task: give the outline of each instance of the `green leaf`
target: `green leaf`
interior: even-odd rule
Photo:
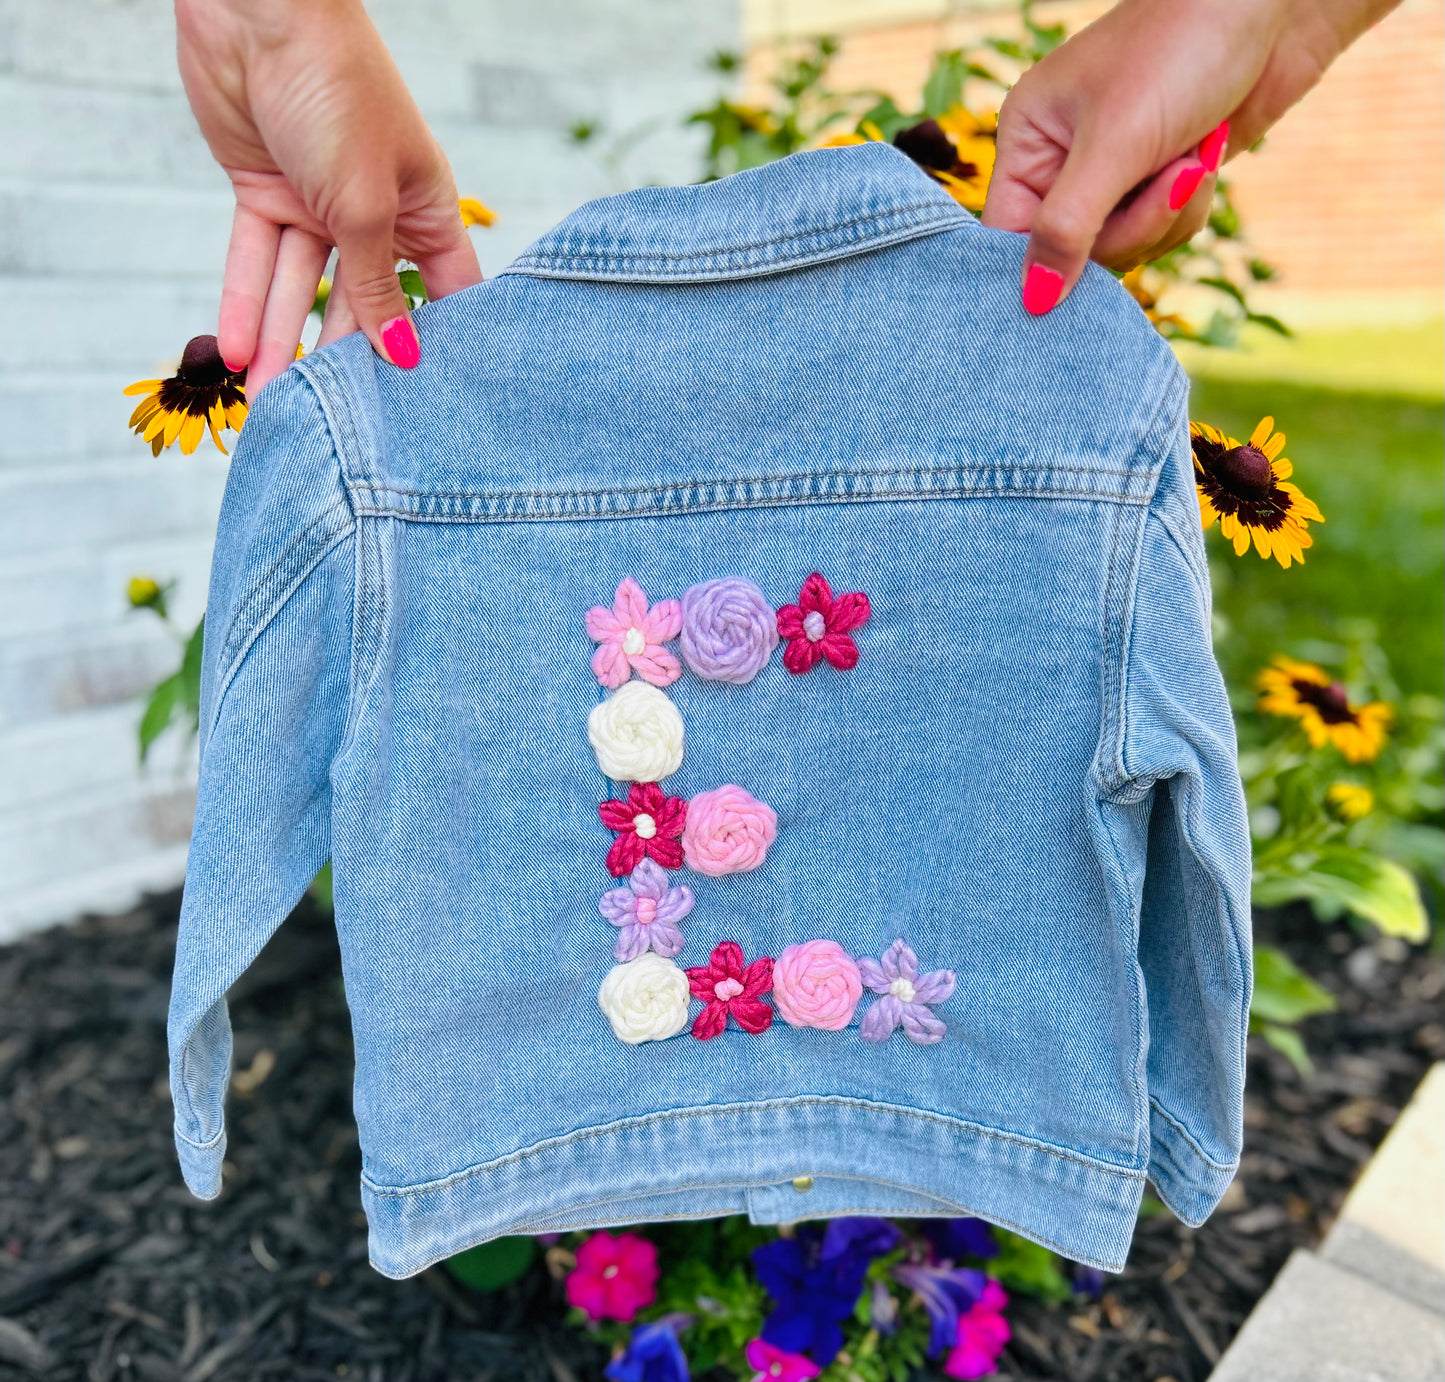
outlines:
[[[1257,313],[1251,310],[1246,312],[1246,321],[1262,326],[1271,331],[1286,338],[1292,338],[1294,334],[1292,330],[1275,316],[1265,313]]]
[[[1052,1251],[1006,1230],[995,1227],[994,1236],[1000,1247],[999,1254],[986,1262],[985,1269],[1009,1289],[1029,1294],[1048,1302],[1061,1302],[1072,1298],[1072,1290],[1059,1268],[1058,1259]]]
[[[419,271],[414,268],[408,268],[399,271],[397,277],[402,290],[409,298],[423,302],[427,301],[427,292],[425,284]]]
[[[1272,1046],[1286,1056],[1301,1076],[1308,1077],[1314,1070],[1302,1038],[1297,1032],[1290,1028],[1267,1022],[1259,1024],[1255,1029]]]
[[[470,1249],[446,1259],[445,1265],[449,1273],[457,1280],[477,1291],[486,1292],[496,1291],[520,1279],[535,1260],[537,1247],[533,1237],[512,1236],[497,1239]]]
[[[309,891],[318,908],[326,912],[334,912],[333,864],[329,859],[318,872],[309,887]]]
[[[1322,850],[1303,868],[1291,861],[1258,871],[1254,881],[1253,899],[1260,906],[1273,906],[1296,900],[1334,901],[1386,933],[1418,944],[1428,939],[1428,920],[1415,878],[1401,866],[1369,850],[1336,843]]]
[[[959,103],[962,97],[963,73],[962,54],[956,52],[938,54],[924,87],[923,96],[924,116],[934,118],[943,114]]]
[[[176,713],[181,695],[181,675],[178,671],[160,682],[152,691],[143,712],[138,728],[140,761],[144,763],[152,745],[170,724]]]
[[[1257,945],[1254,950],[1255,981],[1250,1011],[1252,1017],[1263,1023],[1292,1024],[1311,1016],[1331,1011],[1337,1006],[1332,995],[1298,969],[1285,953],[1274,947]]]

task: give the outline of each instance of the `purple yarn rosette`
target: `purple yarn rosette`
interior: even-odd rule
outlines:
[[[748,684],[762,671],[778,642],[776,613],[759,588],[741,577],[726,577],[691,586],[682,597],[681,651],[689,668],[700,678],[738,685]]]

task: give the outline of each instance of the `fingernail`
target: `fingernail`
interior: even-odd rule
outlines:
[[[398,316],[382,325],[380,333],[382,341],[393,364],[404,369],[414,368],[420,361],[420,345],[415,329],[408,317]]]
[[[1228,143],[1230,125],[1227,118],[1201,140],[1198,149],[1198,157],[1208,173],[1217,171]]]
[[[1180,210],[1192,197],[1202,181],[1207,171],[1203,164],[1196,164],[1185,168],[1177,175],[1169,195],[1169,208],[1174,211]]]
[[[245,366],[241,364],[236,364],[229,361],[222,356],[224,365],[228,372],[234,374],[242,372]]]
[[[1028,269],[1022,289],[1022,300],[1025,310],[1034,315],[1042,315],[1051,310],[1059,300],[1063,285],[1063,274],[1038,263],[1033,263]]]

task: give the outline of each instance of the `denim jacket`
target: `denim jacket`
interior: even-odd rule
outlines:
[[[838,1215],[979,1215],[1105,1270],[1123,1265],[1146,1180],[1191,1225],[1212,1211],[1237,1167],[1250,974],[1248,836],[1230,712],[1211,649],[1209,585],[1187,433],[1187,383],[1167,347],[1110,275],[1092,265],[1068,301],[1041,319],[1019,306],[1022,237],[985,229],[895,149],[877,145],[805,153],[707,186],[640,190],[583,206],[494,280],[420,309],[421,366],[394,370],[357,335],[305,357],[256,398],[228,480],[207,607],[199,794],[169,1017],[177,1145],[187,1184],[202,1198],[220,1193],[231,1039],[225,996],[329,857],[356,1055],[355,1098],[373,1265],[397,1278],[497,1235],[743,1213],[759,1224]]]

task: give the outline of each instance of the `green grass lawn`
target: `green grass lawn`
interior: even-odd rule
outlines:
[[[1445,405],[1425,397],[1344,392],[1306,384],[1213,378],[1195,380],[1190,415],[1244,439],[1262,415],[1270,414],[1289,439],[1285,454],[1295,463],[1294,482],[1321,507],[1327,521],[1310,529],[1315,540],[1303,568],[1284,569],[1251,551],[1239,559],[1214,528],[1206,537],[1215,579],[1216,606],[1229,623],[1216,651],[1233,686],[1242,686],[1275,651],[1299,651],[1306,640],[1335,641],[1345,620],[1372,620],[1402,691],[1442,695],[1445,682]]]

